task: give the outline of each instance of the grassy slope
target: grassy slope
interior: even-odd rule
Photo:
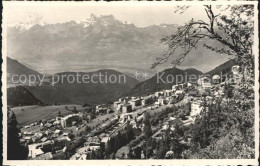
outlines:
[[[71,113],[71,111],[67,110],[65,109],[65,105],[55,106],[43,106],[31,105],[33,106],[28,106],[16,107],[12,108],[12,109],[16,116],[18,123],[22,125],[26,125],[36,121],[49,119],[57,116],[59,111],[60,111],[62,115],[65,115]],[[75,106],[78,110],[83,108],[79,105],[72,105],[68,105],[68,108],[71,110],[72,107]],[[25,111],[21,111],[22,108]]]

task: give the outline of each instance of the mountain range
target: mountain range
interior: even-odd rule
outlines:
[[[26,104],[25,100],[32,100],[32,104],[33,103],[40,101],[45,104],[81,104],[85,103],[92,104],[100,104],[114,101],[120,96],[125,93],[132,89],[138,82],[138,80],[117,71],[110,69],[106,69],[100,70],[93,72],[68,72],[56,73],[55,75],[47,76],[30,69],[18,61],[14,60],[10,58],[7,58],[7,65],[8,67],[7,72],[9,73],[7,79],[8,87],[16,85],[18,88],[18,90],[14,87],[8,88],[10,93],[8,95],[8,102],[10,105],[15,104],[15,106],[20,105]],[[28,84],[13,84],[11,79],[11,75],[18,75],[16,76],[24,75],[28,76],[34,74],[39,75],[44,82],[41,83],[40,80],[34,86],[29,86]],[[82,81],[83,76],[87,76],[90,78],[96,78],[93,82],[85,83]],[[98,75],[100,74],[104,76],[100,79],[92,75]],[[74,77],[75,81],[69,82],[69,77]],[[114,76],[110,78],[116,78],[116,83],[114,81],[115,79],[111,79],[111,83],[109,80],[110,76]],[[63,76],[67,76],[66,78],[62,79]],[[59,77],[59,80],[54,79]],[[80,80],[77,83],[76,79]],[[20,103],[16,101],[23,101]],[[80,76],[77,78],[77,74]],[[108,81],[104,80],[108,78]],[[17,86],[18,85],[23,85],[21,86]],[[55,82],[55,84],[51,84]],[[31,98],[35,97],[35,99]]]
[[[148,72],[154,74],[173,66],[169,63],[159,66],[153,70],[149,69],[158,56],[160,56],[169,48],[159,42],[161,38],[172,34],[177,31],[179,26],[175,24],[169,24],[153,25],[145,27],[138,27],[133,24],[123,22],[117,19],[112,15],[96,16],[91,14],[90,18],[83,22],[76,22],[74,21],[63,23],[39,25],[37,24],[28,29],[23,29],[15,26],[7,28],[7,55],[12,58],[20,61],[31,68],[43,73],[53,74],[58,72],[71,71],[75,72],[80,71],[86,72],[99,70],[104,68],[116,70],[125,73],[133,73],[136,71],[149,70]],[[191,56],[187,57],[182,66],[188,66],[202,70],[209,71],[208,66],[215,66],[226,61],[226,56],[218,56],[213,52],[202,47],[198,47],[197,49],[191,52]]]
[[[101,82],[95,83],[81,83],[75,82],[71,83],[67,81],[56,80],[51,76],[46,76],[46,80],[52,80],[41,85],[28,86],[27,84],[20,86],[8,88],[8,105],[14,106],[23,105],[29,105],[38,103],[51,104],[81,104],[85,103],[94,105],[112,102],[123,96],[143,96],[165,89],[171,89],[171,86],[176,84],[176,75],[182,76],[183,80],[178,80],[178,83],[186,82],[190,75],[198,76],[203,75],[203,73],[197,69],[191,68],[183,70],[176,68],[169,68],[158,73],[149,79],[139,82],[134,78],[114,70],[108,69],[99,70],[94,72],[66,72],[54,74],[60,78],[64,75],[66,76],[70,75],[76,78],[76,74],[80,75],[79,79],[80,81],[83,75],[87,75],[90,77],[93,75],[97,75],[100,73],[108,77],[112,75],[117,76],[122,75],[126,78],[125,82],[108,83],[104,83],[104,77]],[[24,73],[29,74],[38,74],[42,76],[45,76],[23,65],[18,61],[8,58],[7,64],[9,73],[13,75],[19,75]],[[235,63],[232,59],[204,74],[211,75],[230,72],[231,68]],[[53,80],[56,81],[54,85],[51,84]],[[170,75],[174,77],[167,78]]]

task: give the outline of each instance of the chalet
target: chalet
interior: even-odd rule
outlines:
[[[44,142],[48,140],[48,138],[47,137],[43,137],[41,140],[41,142]]]
[[[169,129],[173,131],[175,130],[176,125],[181,126],[183,123],[180,119],[172,117],[169,117],[171,118],[167,121],[165,123],[162,128],[162,130],[166,130]]]
[[[53,125],[59,125],[60,123],[61,122],[57,120],[53,122]]]
[[[119,104],[118,105],[116,110],[118,111],[122,111],[122,106],[126,104],[121,103]]]
[[[62,132],[62,131],[57,129],[57,130],[54,131],[54,134],[61,134]]]
[[[70,134],[66,132],[65,132],[61,135],[64,136],[68,136]]]
[[[132,110],[132,105],[128,104],[126,104],[122,106],[122,114],[131,112]]]
[[[103,137],[101,140],[101,143],[105,145],[106,145],[110,138],[109,136],[105,136],[107,137]]]
[[[109,114],[110,113],[110,109],[108,108],[103,108],[96,110],[97,113],[102,114]]]
[[[52,130],[48,130],[46,131],[45,132],[46,135],[50,135],[54,132]]]
[[[121,102],[116,101],[116,103],[115,101],[113,105],[115,109],[116,108],[118,107],[118,106]]]
[[[133,100],[137,99],[137,98],[133,96],[132,98],[131,96],[131,100]]]
[[[63,136],[59,138],[57,138],[58,143],[59,142],[64,142],[71,141],[71,139],[67,136]]]
[[[211,81],[208,77],[203,77],[198,80],[198,85],[202,87],[204,89],[211,89],[212,88]]]
[[[172,90],[165,90],[164,92],[164,96],[167,97],[171,96],[172,94]]]
[[[163,96],[164,94],[164,92],[160,91],[159,92],[155,92],[155,95],[158,99],[159,96]]]
[[[142,105],[145,106],[152,103],[153,101],[152,97],[150,96],[146,97],[145,96],[142,100]]]
[[[69,125],[73,125],[71,123],[74,121],[78,121],[79,119],[82,115],[83,114],[80,113],[76,114],[71,114],[61,118],[60,121],[62,127],[65,128]]]
[[[180,90],[179,89],[179,85],[173,85],[172,87],[172,91]]]
[[[158,103],[159,101],[160,105],[164,105],[168,103],[167,102],[166,99],[165,99],[161,97],[158,99]]]
[[[32,137],[31,136],[28,136],[24,137],[24,139],[27,143],[31,143],[32,141]]]
[[[123,100],[123,98],[119,98],[119,100],[117,101],[122,102]]]
[[[86,142],[83,144],[86,146],[100,146],[101,141],[99,137],[97,136],[93,136],[95,137],[88,137]]]
[[[220,83],[220,76],[218,75],[214,75],[212,78],[213,83],[216,84]]]
[[[195,122],[190,118],[191,119],[189,119],[182,121],[183,123],[181,127],[188,126],[189,126]]]
[[[189,81],[187,84],[187,87],[191,87],[192,85]]]
[[[24,133],[23,131],[23,135],[28,136],[32,136],[33,134],[34,133],[30,132],[25,131]]]
[[[29,150],[29,154],[28,157],[30,157],[34,158],[43,154],[45,153],[39,148],[35,148],[33,145],[35,144],[31,145],[28,145]]]
[[[137,113],[136,112],[133,112],[129,113],[121,114],[119,121],[120,123],[124,123],[127,119],[128,120],[130,121],[135,119],[136,117],[137,119]]]
[[[206,100],[207,104],[212,104],[213,102],[213,97],[209,96],[206,96]]]
[[[33,144],[29,145],[28,144],[28,148],[29,152],[28,157],[34,158],[43,154],[45,153],[42,151],[42,147],[43,148],[51,147],[52,146],[52,142],[50,141],[45,141],[47,142]]]
[[[34,158],[32,159],[37,160],[52,160],[53,158],[53,156],[51,152],[49,152],[44,154],[38,155]]]
[[[53,126],[53,124],[52,124],[48,122],[48,124],[47,122],[44,126],[48,128],[54,127]]]
[[[84,143],[84,146],[91,150],[91,151],[99,149],[101,144],[101,139],[99,137],[95,136],[93,137],[88,137],[87,141]]]
[[[200,96],[199,95],[198,91],[194,90],[190,90],[188,93],[188,96],[196,97]]]
[[[160,106],[161,104],[158,100],[153,104],[156,106]]]
[[[137,117],[137,122],[141,122],[143,120],[144,116],[145,115],[142,115]]]
[[[98,105],[96,106],[96,110],[102,108],[106,107],[106,105],[104,104],[100,105]]]
[[[190,116],[193,118],[200,114],[203,109],[203,105],[202,107],[203,101],[199,100],[196,101],[193,101],[191,104],[191,111]],[[206,109],[208,109],[207,107]]]
[[[34,137],[31,138],[32,142],[34,143],[40,140],[40,138],[34,136]]]
[[[177,95],[185,94],[184,93],[184,91],[182,90],[178,90],[174,93]]]
[[[137,128],[137,123],[133,120],[131,121],[130,122],[129,124],[134,128]]]
[[[141,105],[141,99],[137,99],[139,98],[135,99],[128,102],[132,105],[132,109],[136,107]]]

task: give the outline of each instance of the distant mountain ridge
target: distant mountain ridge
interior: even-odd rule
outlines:
[[[116,99],[124,93],[128,91],[135,86],[139,82],[133,78],[115,70],[107,69],[103,69],[93,72],[70,72],[56,73],[54,78],[58,78],[59,75],[60,82],[58,80],[54,86],[51,84],[52,76],[45,78],[46,80],[50,80],[50,83],[46,82],[40,86],[40,82],[33,86],[28,86],[28,84],[23,84],[23,86],[17,87],[21,84],[12,84],[12,86],[18,86],[16,87],[8,88],[8,102],[12,105],[19,105],[19,100],[21,105],[28,104],[34,104],[40,102],[47,104],[81,104],[85,103],[92,104],[100,104],[104,103],[111,102]],[[25,75],[34,74],[44,77],[39,73],[26,67],[17,61],[12,59],[8,59],[8,71],[12,74],[21,74],[25,73]],[[84,75],[90,78],[95,75],[96,80],[93,81],[89,79],[90,83],[82,82],[82,78]],[[63,82],[61,82],[61,77],[65,75],[66,76],[73,76],[75,80],[72,82],[68,82],[68,78],[65,78]],[[96,77],[100,74],[104,76],[100,80]],[[79,82],[77,82],[77,73],[82,76],[79,78]],[[29,102],[26,102],[27,99],[33,101]],[[114,79],[109,80],[110,76]],[[118,78],[117,82],[113,81]],[[105,79],[108,79],[106,84]]]
[[[231,70],[232,66],[236,65],[236,63],[234,59],[231,59],[222,64],[216,67],[208,72],[204,73],[211,76],[218,74],[216,75],[220,75],[223,74],[221,75],[228,74],[232,71]]]
[[[61,104],[81,104],[85,103],[92,104],[99,104],[111,102],[115,100],[124,93],[128,91],[138,83],[138,81],[117,71],[113,70],[108,70],[105,69],[94,72],[87,73],[81,72],[79,73],[81,76],[86,75],[90,77],[95,74],[107,75],[108,78],[112,75],[116,77],[123,76],[126,78],[124,83],[123,77],[120,82],[109,82],[109,80],[105,83],[105,78],[98,82],[100,80],[94,80],[94,82],[85,83],[81,81],[79,83],[75,82],[71,83],[66,80],[62,82],[61,81],[57,82],[54,86],[50,85],[42,86],[28,87],[24,87],[31,92],[38,98],[42,101],[46,103],[53,103],[55,102]],[[67,72],[63,73],[55,74],[59,76],[65,75],[76,76],[77,72]],[[81,80],[81,78],[78,79]]]
[[[63,66],[62,71],[66,71],[66,66],[77,64],[85,65],[92,64],[100,64],[100,60],[101,60],[111,67],[119,65],[120,66],[124,66],[126,61],[128,61],[128,67],[139,67],[134,63],[137,61],[143,61],[152,62],[145,64],[148,68],[156,57],[164,50],[165,46],[159,45],[160,38],[163,36],[168,35],[176,31],[178,26],[176,25],[165,24],[157,26],[157,25],[145,27],[137,27],[133,24],[129,24],[118,20],[111,15],[96,17],[98,16],[92,15],[87,21],[78,23],[74,21],[64,23],[40,25],[35,25],[25,31],[15,27],[11,27],[7,29],[8,36],[7,40],[8,44],[8,54],[15,59],[23,59],[23,61],[34,66],[42,67],[37,64],[48,65],[51,67],[52,62],[54,66]]]
[[[23,85],[28,85],[28,80],[30,75],[33,76],[37,77],[35,78],[42,77],[42,74],[34,70],[33,70],[22,64],[20,62],[9,57],[7,57],[7,84],[8,86]],[[19,76],[22,76],[20,75],[24,75],[23,79],[19,81]],[[26,81],[26,83],[25,84],[21,83],[23,82]],[[15,82],[19,82],[20,83],[15,83]],[[38,80],[39,79],[35,80],[38,81]]]
[[[201,71],[194,69],[190,68],[190,69],[183,70],[176,68],[170,68],[158,73],[151,78],[142,82],[141,82],[135,86],[132,90],[125,94],[123,95],[126,96],[142,96],[147,95],[166,89],[171,89],[172,87],[172,85],[174,85],[178,83],[182,83],[186,82],[185,78],[189,78],[190,75],[193,75],[197,77],[203,74]],[[182,78],[182,79],[179,77],[180,75]],[[180,79],[177,81],[178,77]]]
[[[79,22],[72,21],[64,23],[34,25],[29,28],[22,29],[16,26],[7,28],[7,52],[9,56],[31,66],[36,70],[42,73],[52,74],[64,71],[81,71],[88,72],[90,67],[93,71],[101,69],[103,64],[105,68],[113,69],[125,73],[133,73],[138,70],[149,70],[154,61],[166,51],[169,47],[160,43],[160,38],[173,34],[177,31],[179,26],[175,24],[169,24],[153,25],[145,27],[138,27],[133,24],[123,22],[117,19],[112,15],[104,15],[98,16],[92,15],[87,21]],[[225,58],[222,56],[214,56],[217,54],[201,46],[191,52],[192,56],[188,56],[182,65],[190,66],[195,65],[192,67],[197,68],[206,64],[211,64],[222,63]],[[153,73],[156,73],[170,67],[170,64],[165,64],[157,67]],[[217,43],[213,42],[213,46],[217,46]],[[102,65],[100,65],[101,60]],[[87,68],[86,70],[81,70]],[[168,60],[172,61],[173,59]]]
[[[8,103],[15,105],[34,104],[38,102],[48,104],[81,104],[85,103],[92,104],[100,104],[112,102],[123,96],[141,96],[148,95],[161,90],[167,89],[171,89],[172,85],[177,84],[176,80],[171,79],[167,83],[167,76],[172,75],[176,79],[175,75],[181,75],[185,80],[179,80],[178,84],[180,83],[186,82],[185,78],[189,78],[190,75],[198,76],[207,74],[212,76],[221,72],[226,73],[231,72],[231,67],[235,64],[234,60],[230,60],[220,65],[207,73],[203,73],[197,69],[191,68],[183,70],[176,68],[170,68],[158,73],[149,79],[142,82],[139,82],[135,79],[120,72],[114,70],[108,69],[103,69],[98,71],[92,72],[79,72],[80,76],[86,74],[90,77],[95,74],[101,73],[108,76],[113,75],[124,75],[126,79],[126,83],[91,83],[93,84],[79,83],[57,82],[54,86],[46,84],[42,86],[28,86],[18,87],[18,91],[13,88],[8,88]],[[57,73],[56,75],[72,75],[76,76],[77,72],[65,72],[61,73]],[[31,100],[31,102],[26,102],[27,99]],[[157,75],[160,78],[158,83]],[[15,61],[14,65],[15,64],[20,62]],[[10,69],[11,72],[16,70]]]
[[[171,89],[173,84],[174,85],[177,83],[176,80],[172,82],[164,83],[161,81],[157,82],[157,80],[161,80],[166,81],[168,75],[174,75],[172,76],[181,75],[184,79],[186,75],[188,79],[189,78],[193,80],[192,81],[196,83],[197,79],[201,76],[205,76],[204,75],[212,77],[212,76],[217,74],[219,75],[230,74],[232,66],[236,64],[234,60],[232,59],[231,59],[222,64],[221,64],[208,72],[204,73],[196,69],[192,68],[190,68],[183,70],[177,68],[173,68],[167,69],[155,75],[151,78],[142,82],[139,83],[130,91],[123,95],[126,96],[142,96],[152,94],[158,91],[160,91],[166,89]],[[191,77],[188,76],[193,75],[197,77],[194,81]],[[179,83],[187,82],[187,80],[179,80]],[[158,78],[162,78],[163,79],[158,79]],[[163,75],[161,74],[164,73]]]

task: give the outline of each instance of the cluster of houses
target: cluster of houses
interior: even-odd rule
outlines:
[[[75,154],[69,159],[72,160],[85,160],[90,159],[92,152],[97,150],[101,148],[100,147],[105,145],[108,142],[109,138],[106,134],[103,134],[99,136],[88,137],[87,141],[84,144],[84,146],[78,149],[76,154]]]
[[[28,145],[28,151],[29,149],[28,157],[34,159],[35,159],[39,158],[49,160],[47,159],[52,159],[52,154],[54,150],[56,152],[54,153],[65,152],[66,148],[66,143],[72,140],[69,138],[67,133],[63,133],[60,137],[50,140],[49,140],[45,137],[43,138],[45,138],[42,142],[31,144]],[[49,158],[46,158],[47,157]]]
[[[42,158],[46,157],[50,157],[52,155],[45,155],[51,153],[55,148],[55,151],[59,151],[65,148],[65,143],[71,141],[69,137],[69,133],[63,131],[68,127],[69,127],[77,125],[80,120],[83,116],[82,112],[76,114],[71,114],[64,117],[57,117],[53,119],[46,121],[35,122],[30,125],[24,126],[21,133],[19,133],[20,137],[20,142],[28,145],[29,149],[29,153],[28,157],[32,159]],[[35,131],[34,132],[32,128],[30,127],[35,127]]]
[[[108,114],[113,112],[113,109],[109,108],[106,104],[101,104],[103,105],[97,105],[96,108],[96,113],[99,114]]]
[[[151,95],[150,96],[142,97],[134,97],[128,98],[130,97],[121,98],[117,101],[114,102],[113,106],[116,111],[116,112],[118,115],[128,113],[133,111],[143,106],[145,106],[151,104],[153,101],[153,99]]]
[[[100,148],[100,146],[106,145],[109,139],[117,134],[121,130],[125,128],[126,124],[130,124],[134,128],[139,128],[142,130],[143,126],[142,122],[145,112],[163,105],[168,105],[173,104],[181,98],[184,103],[190,102],[191,106],[190,115],[186,117],[186,121],[179,118],[171,117],[167,120],[164,123],[161,130],[163,131],[168,129],[175,130],[176,126],[182,127],[191,125],[195,121],[196,117],[200,115],[204,109],[203,104],[205,98],[208,105],[209,104],[214,104],[214,98],[223,97],[224,95],[224,87],[225,83],[221,82],[219,75],[215,75],[211,78],[216,82],[220,82],[217,84],[212,84],[208,77],[203,77],[198,80],[196,86],[190,82],[176,85],[173,85],[171,89],[164,90],[156,92],[153,94],[142,97],[129,97],[121,98],[109,106],[104,104],[96,106],[96,113],[101,114],[105,114],[114,113],[114,117],[105,123],[101,124],[98,128],[103,132],[96,135],[89,136],[83,147],[77,150],[77,152],[70,158],[74,160],[84,160],[89,158],[92,152]],[[31,126],[38,125],[43,129],[39,132],[34,133],[27,131],[21,132],[21,142],[26,142],[29,146],[29,157],[32,158],[47,157],[51,158],[51,153],[56,145],[60,148],[55,148],[56,151],[65,151],[66,149],[65,142],[71,141],[66,132],[62,130],[71,126],[75,126],[83,116],[82,112],[76,114],[71,114],[64,117],[57,117],[45,123],[41,122],[40,124],[34,123]],[[234,77],[238,82],[241,77],[239,73],[239,67],[233,65],[232,70]],[[31,127],[29,126],[24,126],[25,129]]]
[[[225,101],[224,94],[225,84],[230,83],[234,83],[239,84],[241,81],[242,75],[239,71],[239,66],[234,66],[232,67],[233,77],[230,79],[226,79],[225,82],[221,82],[221,79],[219,75],[214,75],[211,80],[207,77],[203,77],[199,79],[196,85],[194,86],[190,83],[178,85],[173,85],[172,88],[172,96],[176,95],[177,94],[183,94],[184,92],[184,88],[193,86],[193,88],[188,91],[185,95],[189,97],[187,101],[183,103],[191,102],[190,115],[186,116],[186,120],[183,120],[179,118],[171,117],[167,120],[164,123],[161,130],[164,131],[169,129],[172,131],[174,131],[177,125],[180,127],[188,126],[194,123],[196,118],[197,117],[201,115],[201,113],[205,113],[203,111],[204,109],[206,114],[208,111],[208,107],[203,105],[205,104],[209,105],[212,104],[216,104],[215,98],[223,98],[224,100],[222,101]],[[162,92],[156,92],[156,97],[164,96],[163,90]],[[155,133],[155,138],[160,138],[160,132]],[[229,80],[233,79],[233,81]],[[213,83],[210,82],[213,81]],[[209,93],[204,93],[207,92]]]

